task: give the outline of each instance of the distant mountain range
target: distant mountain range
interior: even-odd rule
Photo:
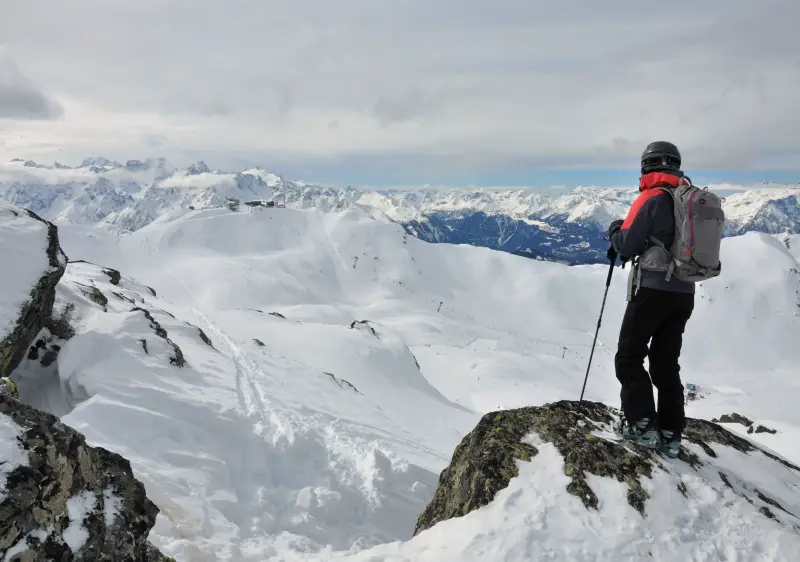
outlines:
[[[289,180],[261,169],[227,172],[211,170],[203,161],[182,169],[171,166],[165,159],[132,160],[122,163],[95,156],[74,167],[56,163],[52,166],[18,159],[0,166],[0,198],[27,208],[56,223],[89,224],[117,231],[134,231],[180,210],[222,206],[232,201],[270,201],[293,208],[315,208],[326,211],[356,206],[403,225],[409,234],[430,242],[477,245],[535,258],[574,264],[604,262],[607,247],[606,228],[610,221],[623,217],[638,192],[634,189],[580,187],[560,196],[524,189],[376,189],[336,188]],[[730,236],[752,231],[788,236],[800,234],[800,185],[769,186],[736,193],[725,198],[726,235]]]

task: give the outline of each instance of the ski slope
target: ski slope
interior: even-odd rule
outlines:
[[[627,507],[617,483],[596,481],[607,502],[598,514],[589,514],[565,489],[560,457],[546,447],[490,506],[408,539],[456,445],[486,411],[579,397],[608,269],[602,266],[567,267],[476,247],[426,243],[405,234],[400,226],[352,208],[343,212],[262,208],[234,213],[224,209],[173,211],[136,232],[119,237],[78,226],[62,229],[62,244],[69,257],[95,263],[71,263],[59,287],[57,307],[77,302],[73,320],[78,335],[64,344],[56,364],[43,370],[28,359],[17,371],[25,401],[57,413],[90,441],[125,455],[161,512],[150,540],[166,554],[182,561],[352,560],[528,560],[531,550],[545,559],[618,560],[644,553],[638,514]],[[688,404],[687,415],[709,418],[736,411],[780,432],[747,435],[800,464],[800,412],[796,407],[800,349],[800,274],[796,258],[774,237],[753,233],[723,241],[724,277],[703,284],[685,337],[683,381],[699,384],[699,399]],[[779,532],[769,521],[751,521],[753,508],[695,484],[696,502],[680,502],[672,489],[653,495],[665,508],[646,531],[660,560],[797,560],[799,536]],[[617,405],[619,386],[612,371],[616,337],[624,308],[625,270],[614,273],[586,398]],[[101,266],[118,268],[123,275],[116,285]],[[90,299],[94,287],[108,299],[104,306]],[[766,466],[757,481],[778,481]],[[668,476],[660,475],[650,484],[655,490]]]

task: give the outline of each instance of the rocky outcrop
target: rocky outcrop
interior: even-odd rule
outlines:
[[[715,418],[711,421],[718,423],[738,423],[746,427],[747,427],[747,434],[760,433],[765,433],[776,434],[777,430],[769,428],[760,424],[756,425],[752,420],[740,414],[734,412],[734,413],[721,415],[719,419]]]
[[[103,271],[109,278],[109,282],[113,285],[119,285],[121,278],[121,274],[118,270],[110,268],[104,268]]]
[[[0,395],[8,396],[15,399],[19,399],[19,392],[18,388],[16,384],[12,379],[8,378],[0,378]]]
[[[353,321],[350,325],[350,329],[356,329],[368,332],[375,337],[379,337],[375,329],[370,325],[370,321],[366,320],[359,321]]]
[[[328,376],[332,380],[341,388],[347,388],[359,394],[362,394],[353,384],[346,380],[337,377],[333,374],[328,372],[323,373]]]
[[[0,334],[0,377],[7,377],[16,368],[26,355],[29,345],[50,320],[52,316],[57,284],[64,273],[67,261],[67,257],[59,245],[58,235],[56,226],[44,220],[31,211],[11,210],[16,214],[24,212],[33,220],[39,221],[45,225],[43,239],[46,235],[45,249],[49,266],[30,291],[28,300],[22,304],[16,324],[8,334]]]
[[[142,312],[156,335],[166,341],[167,344],[172,348],[173,352],[169,359],[170,364],[180,368],[185,366],[186,362],[184,355],[180,347],[176,344],[168,337],[168,333],[152,315],[148,310],[139,307],[135,307],[130,311],[135,312]],[[146,340],[142,340],[145,352],[147,352],[147,347]]]
[[[169,561],[146,540],[159,510],[146,496],[144,487],[133,475],[128,460],[107,450],[88,446],[81,434],[61,423],[58,418],[19,402],[21,393],[10,376],[24,359],[39,361],[44,369],[53,364],[62,343],[75,335],[71,320],[74,304],[68,303],[57,313],[53,310],[57,286],[69,261],[59,245],[57,228],[34,213],[11,206],[2,206],[0,229],[0,254],[20,266],[20,275],[9,275],[2,288],[8,292],[0,311],[3,320],[0,333],[0,502],[0,559],[8,562],[65,561]],[[98,289],[88,296],[105,308],[107,298]]]
[[[738,423],[746,427],[749,427],[753,425],[753,421],[746,417],[740,414],[734,412],[730,414],[725,414],[717,418],[712,419],[713,422],[718,423]]]
[[[62,423],[55,417],[20,403],[11,396],[0,393],[0,421],[5,439],[16,441],[6,445],[2,460],[6,485],[0,492],[0,555],[10,562],[57,561],[170,561],[146,540],[155,521],[159,509],[146,497],[144,486],[133,476],[129,462],[121,456],[101,448],[88,446],[82,435]]]
[[[487,413],[455,449],[449,466],[442,471],[434,498],[419,517],[414,531],[415,535],[444,520],[465,515],[487,504],[519,474],[518,462],[530,460],[539,453],[535,443],[553,444],[564,460],[563,471],[571,480],[565,489],[580,500],[587,509],[598,509],[599,499],[587,480],[587,474],[615,479],[627,486],[627,502],[645,518],[649,496],[641,479],[650,479],[655,469],[669,472],[669,468],[660,457],[639,446],[621,440],[613,429],[619,418],[619,412],[600,403],[591,402],[561,401],[553,404]],[[727,487],[746,500],[762,515],[778,520],[776,513],[784,514],[788,525],[800,533],[800,514],[781,506],[782,499],[751,484],[738,484],[744,477],[728,467],[716,463],[716,447],[727,447],[746,454],[757,453],[768,462],[789,473],[787,477],[800,486],[800,469],[787,461],[759,448],[715,423],[689,418],[684,436],[685,445],[678,458],[669,462],[684,463],[699,473],[709,464],[714,466],[702,474],[718,475],[714,488]],[[676,476],[675,485],[681,490],[682,480]]]

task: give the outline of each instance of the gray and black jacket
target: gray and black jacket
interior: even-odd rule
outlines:
[[[683,177],[683,173],[655,172],[643,175],[640,182],[640,194],[633,203],[621,227],[611,238],[611,244],[623,261],[628,261],[643,254],[648,247],[654,244],[650,238],[657,240],[667,248],[671,247],[674,239],[675,223],[672,197],[658,187],[676,188],[680,185],[688,185],[688,179]],[[640,273],[639,286],[659,290],[691,294],[695,294],[695,284],[682,281],[674,277],[667,281],[664,272],[642,269]],[[631,267],[629,287],[635,289],[635,277],[637,272]]]

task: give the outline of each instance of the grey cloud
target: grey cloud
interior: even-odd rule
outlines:
[[[397,123],[401,123],[421,119],[432,119],[443,110],[444,104],[441,96],[429,94],[417,89],[413,89],[401,94],[388,95],[379,99],[373,108],[373,113],[384,127]]]
[[[515,166],[629,166],[648,140],[671,137],[707,166],[756,166],[800,151],[800,108],[789,94],[800,89],[800,35],[793,27],[800,17],[798,0],[727,0],[724,4],[680,0],[652,7],[637,1],[562,0],[553,3],[510,0],[492,6],[483,0],[405,0],[394,5],[368,0],[351,0],[346,9],[328,0],[196,2],[191,11],[179,0],[144,0],[110,3],[105,0],[84,0],[79,7],[47,0],[28,0],[10,5],[0,23],[0,35],[36,65],[36,76],[77,98],[119,111],[151,111],[189,122],[199,114],[201,123],[248,123],[271,131],[297,118],[304,130],[342,130],[341,162],[372,147],[357,146],[353,113],[380,125],[385,139],[397,134],[397,149],[381,146],[382,151],[400,160],[422,162],[404,151],[431,152],[431,165],[441,162],[464,168]],[[417,147],[411,147],[397,124],[418,123]],[[727,150],[714,148],[717,139],[724,139]],[[37,107],[47,109],[47,98],[41,95]],[[45,7],[49,18],[38,17]],[[452,128],[437,136],[429,133]]]
[[[63,114],[63,107],[57,102],[51,99],[33,84],[28,78],[23,75],[14,62],[0,54],[0,118],[35,119],[51,120],[60,118]]]
[[[143,144],[148,147],[159,147],[163,146],[167,144],[169,139],[166,136],[157,134],[149,134],[147,135],[143,135],[139,138]]]

